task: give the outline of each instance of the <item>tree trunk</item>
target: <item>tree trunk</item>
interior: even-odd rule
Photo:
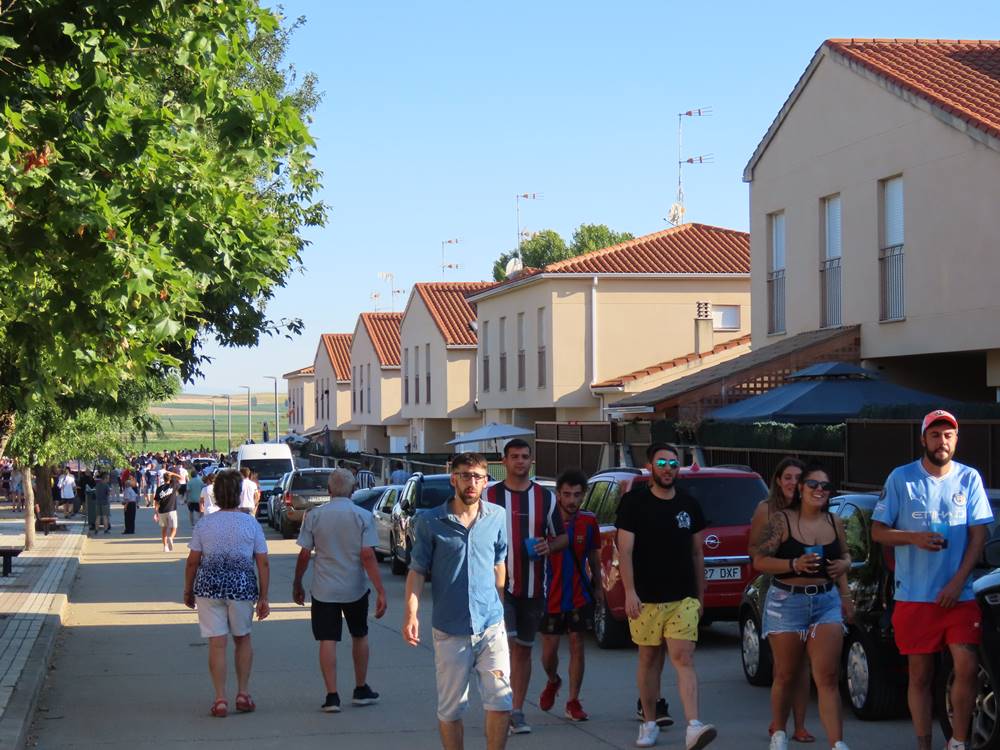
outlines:
[[[22,471],[23,479],[23,490],[25,495],[24,526],[24,544],[25,550],[30,550],[34,548],[35,530],[35,515],[34,511],[35,499],[34,489],[32,485],[32,474],[30,466],[26,466]]]
[[[56,515],[55,510],[55,505],[52,492],[52,478],[51,467],[44,465],[40,465],[35,468],[36,483],[40,490],[38,497],[35,499],[40,510],[40,517],[52,517]]]
[[[15,423],[15,413],[12,411],[2,411],[0,414],[0,459],[4,456],[6,447],[14,431]]]

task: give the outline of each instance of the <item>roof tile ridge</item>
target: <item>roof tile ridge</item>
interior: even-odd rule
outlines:
[[[539,269],[543,273],[558,269],[564,266],[586,260],[604,256],[627,246],[649,241],[671,233],[674,233],[688,225],[680,225],[637,237],[612,245],[548,264]]]

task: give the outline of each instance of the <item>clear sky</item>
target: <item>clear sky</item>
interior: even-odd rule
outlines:
[[[272,318],[301,317],[306,329],[294,340],[266,338],[256,350],[206,350],[214,358],[202,379],[184,389],[199,392],[233,392],[239,384],[269,391],[264,375],[277,375],[312,363],[320,333],[353,331],[358,313],[374,308],[370,295],[379,291],[378,310],[390,310],[389,284],[379,279],[379,271],[396,274],[394,309],[402,310],[413,282],[441,280],[441,240],[460,238],[460,244],[447,246],[447,261],[462,266],[446,272],[449,281],[489,279],[494,258],[516,245],[515,193],[538,192],[541,200],[521,202],[522,230],[555,229],[568,239],[579,223],[603,223],[638,236],[668,228],[664,218],[677,190],[677,113],[711,106],[711,117],[684,118],[684,157],[713,153],[713,163],[684,169],[687,219],[742,230],[748,229],[748,188],[741,180],[743,167],[819,45],[831,37],[1000,38],[1000,2],[943,3],[921,0],[843,1],[829,5],[797,2],[754,3],[732,0],[712,2],[545,0],[482,3],[447,0],[366,2],[283,0],[285,16],[308,19],[293,39],[288,60],[300,71],[316,72],[324,97],[312,124],[329,212],[327,227],[309,233],[304,272],[294,274],[269,307]]]

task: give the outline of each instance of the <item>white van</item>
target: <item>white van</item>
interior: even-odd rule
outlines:
[[[259,487],[262,492],[268,491],[274,487],[284,474],[295,469],[291,451],[288,445],[283,443],[261,443],[259,444],[246,444],[239,446],[236,469],[248,468],[257,475]]]

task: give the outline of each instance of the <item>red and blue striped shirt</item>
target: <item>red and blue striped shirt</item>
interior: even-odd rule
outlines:
[[[554,614],[582,608],[592,604],[592,579],[590,574],[584,572],[591,551],[600,550],[600,529],[595,514],[579,510],[565,525],[569,543],[566,549],[548,556],[546,570],[547,612]]]

